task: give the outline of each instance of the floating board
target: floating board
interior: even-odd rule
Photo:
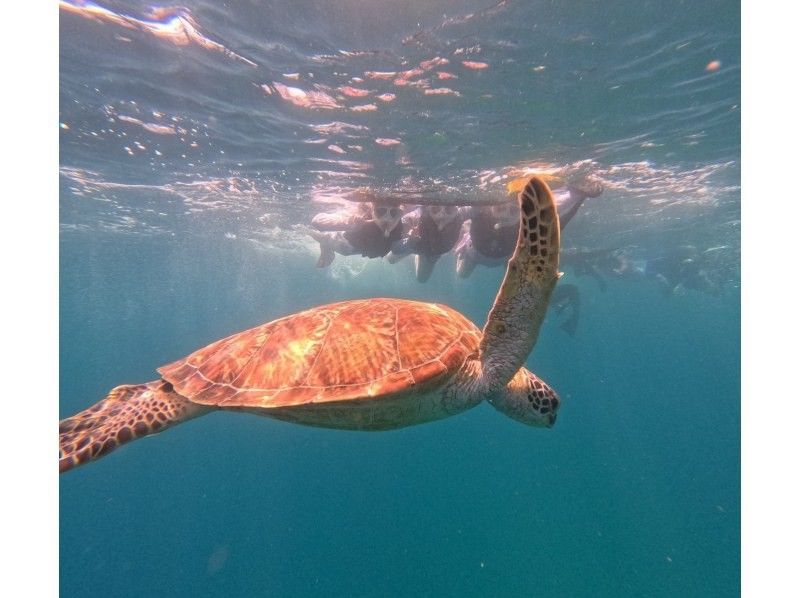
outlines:
[[[504,194],[502,189],[493,193],[482,191],[470,191],[464,192],[453,189],[443,190],[415,190],[411,191],[403,190],[391,191],[383,189],[361,188],[341,195],[343,199],[357,203],[371,202],[389,205],[400,205],[475,206],[485,206],[503,204],[514,198],[512,195]]]
[[[484,206],[499,205],[514,200],[530,179],[530,175],[512,179],[505,184],[500,183],[494,184],[490,190],[480,189],[461,189],[442,185],[427,187],[422,186],[409,188],[363,187],[347,190],[341,189],[329,197],[320,196],[315,200],[327,203],[340,203],[344,201],[359,203],[373,202],[388,205],[397,205],[414,206],[418,205],[435,206]],[[564,179],[560,176],[548,173],[536,173],[554,189],[564,185]]]

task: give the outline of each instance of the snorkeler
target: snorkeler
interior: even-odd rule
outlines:
[[[607,287],[606,278],[629,278],[638,276],[637,264],[629,258],[625,250],[613,249],[591,249],[575,247],[562,251],[561,264],[566,269],[571,269],[576,277],[588,276],[594,279],[602,291],[606,291]]]
[[[701,252],[694,245],[682,245],[668,255],[647,260],[644,266],[643,273],[647,278],[651,278],[656,280],[665,296],[673,295],[679,287],[706,293],[717,296],[721,293],[722,285],[712,274],[706,263],[706,252]]]
[[[518,213],[511,202],[505,204],[472,208],[469,215],[470,222],[455,250],[456,256],[456,269],[458,277],[465,278],[471,274],[477,264],[492,267],[498,266],[504,263],[514,250],[517,240],[515,232],[518,227]]]
[[[720,247],[713,247],[701,252],[695,245],[682,245],[656,257],[634,258],[629,250],[617,250],[614,254],[618,265],[609,272],[614,276],[626,280],[650,280],[655,281],[665,297],[673,296],[681,288],[717,296],[721,294],[725,283],[724,270],[715,263]]]
[[[420,282],[425,282],[430,278],[436,263],[440,257],[453,249],[456,245],[461,235],[462,226],[465,220],[465,210],[454,205],[440,206],[423,206],[408,215],[408,234],[392,246],[392,252],[388,257],[390,262],[394,263],[406,255],[414,254],[416,279]]]
[[[567,185],[566,192],[555,193],[562,230],[576,214],[587,198],[595,198],[600,196],[603,191],[603,186],[600,181],[592,177],[588,177],[579,183]]]
[[[518,213],[513,209],[513,202],[485,207],[475,207],[467,217],[470,219],[469,229],[464,234],[456,249],[457,273],[459,277],[466,278],[471,274],[477,264],[493,267],[503,264],[515,249]],[[592,198],[600,196],[604,188],[599,181],[590,178],[577,185],[569,185],[566,190],[554,194],[557,205],[562,230],[576,214],[587,198]]]
[[[352,214],[320,213],[313,218],[312,224],[317,230],[310,232],[311,236],[320,244],[320,255],[316,266],[322,268],[329,266],[333,261],[336,253],[347,256],[358,254],[369,258],[382,257],[388,254],[394,244],[401,240],[403,233],[402,217],[403,211],[401,206],[380,204],[376,202],[369,202],[360,205],[359,212]]]

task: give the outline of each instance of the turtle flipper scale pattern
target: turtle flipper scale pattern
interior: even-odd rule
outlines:
[[[517,266],[522,276],[543,285],[557,281],[559,276],[560,226],[558,211],[552,194],[547,184],[534,176],[523,190],[519,198],[521,213],[520,233],[515,254],[509,264]]]
[[[520,219],[516,249],[508,265],[505,277],[488,318],[480,345],[484,384],[495,388],[506,385],[524,363],[534,346],[554,287],[559,277],[560,226],[558,214],[553,195],[545,182],[534,175],[528,182],[518,196]]]
[[[61,473],[90,461],[98,459],[122,445],[142,437],[156,433],[209,411],[208,407],[194,404],[177,394],[169,383],[161,380],[143,384],[117,386],[105,398],[89,408],[61,421],[59,427],[59,469]]]

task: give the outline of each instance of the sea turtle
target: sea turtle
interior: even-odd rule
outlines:
[[[551,191],[543,180],[534,175],[519,194],[520,224],[516,247],[483,331],[454,309],[444,305],[399,299],[376,298],[335,303],[300,312],[227,337],[161,368],[159,380],[143,384],[117,386],[99,403],[60,422],[60,472],[97,459],[126,443],[218,409],[247,412],[307,425],[352,430],[388,430],[431,421],[463,412],[486,400],[504,414],[529,425],[551,427],[555,422],[560,398],[547,384],[522,366],[534,346],[552,291],[558,279],[560,236],[558,215]]]

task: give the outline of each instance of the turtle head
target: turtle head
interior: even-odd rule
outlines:
[[[560,400],[556,392],[546,383],[528,370],[523,366],[515,375],[509,383],[492,397],[488,400],[495,408],[513,419],[532,426],[543,427],[552,427],[555,423],[560,404]]]

